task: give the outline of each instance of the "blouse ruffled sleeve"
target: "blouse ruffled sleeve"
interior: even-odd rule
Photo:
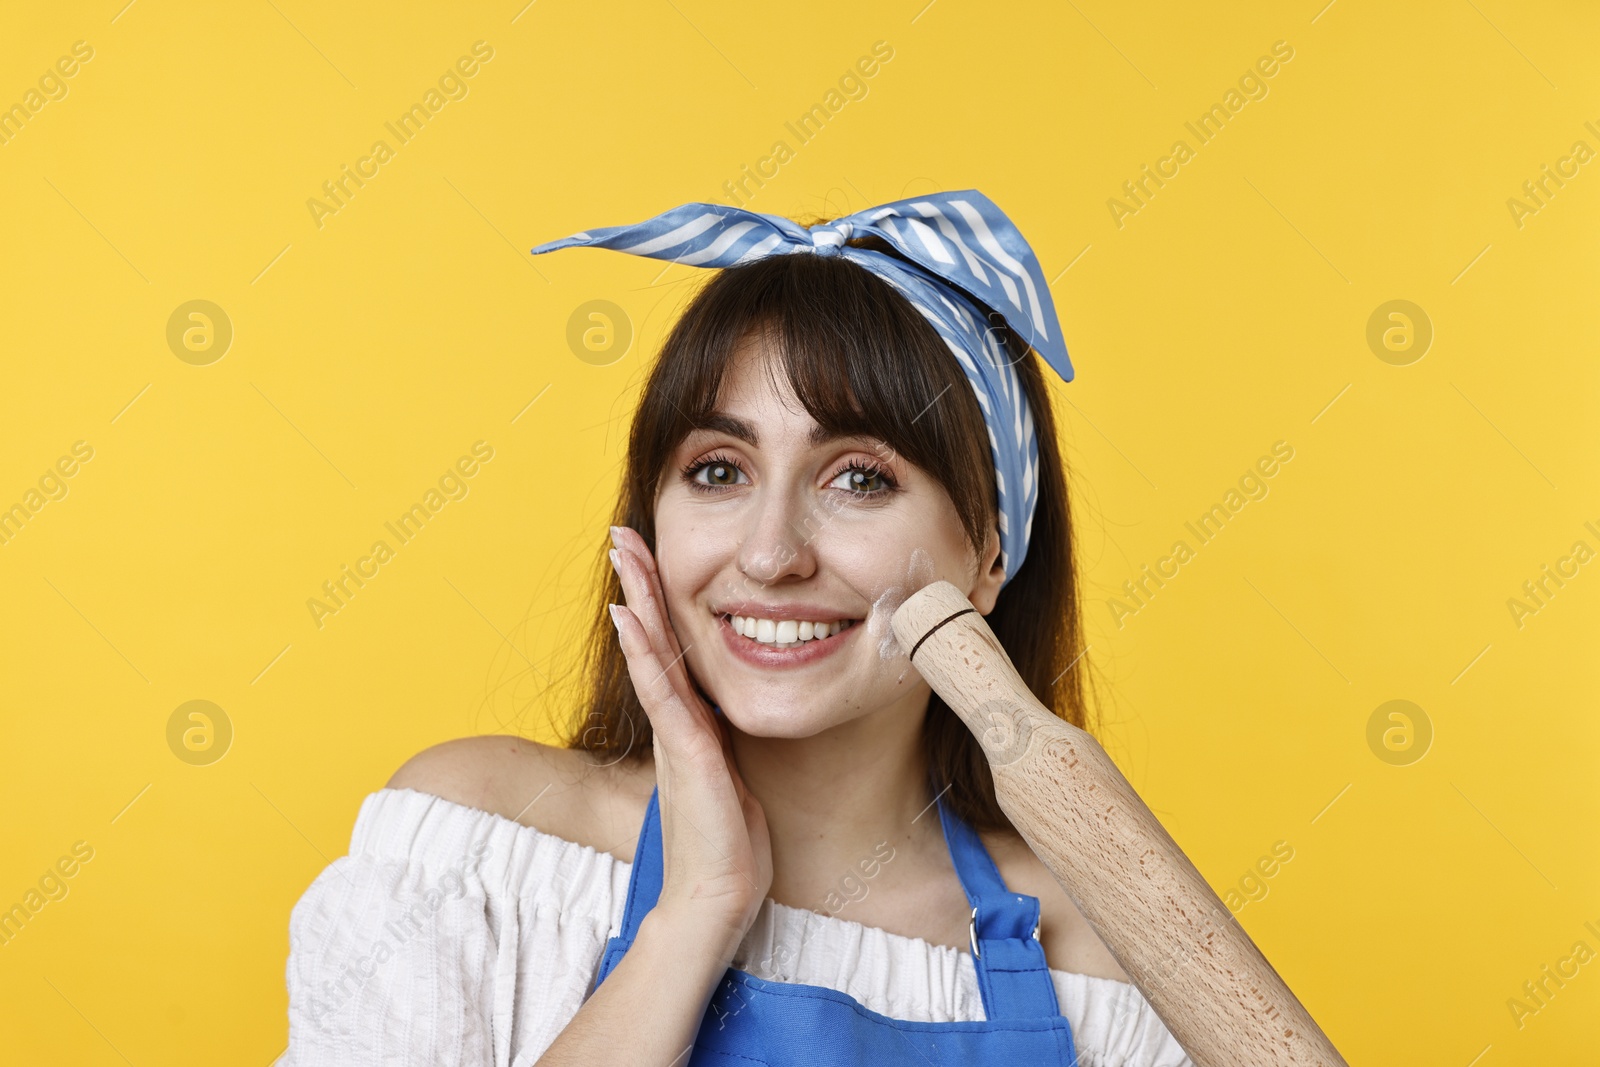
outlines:
[[[1150,1067],[1193,1067],[1192,1061],[1162,1022],[1152,1007],[1133,984],[1056,971],[1058,998],[1067,990],[1078,1007],[1079,1017],[1075,1023],[1083,1067],[1114,1067],[1118,1065],[1146,1065]]]
[[[577,1012],[590,988],[619,906],[612,858],[497,816],[410,790],[382,790],[363,800],[348,855],[335,860],[317,876],[290,913],[287,976],[290,1045],[276,1067],[354,1067],[426,1064],[435,1067],[524,1067],[537,1059]]]

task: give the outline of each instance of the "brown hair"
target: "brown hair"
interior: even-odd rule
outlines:
[[[941,484],[950,496],[976,555],[997,515],[998,497],[988,431],[972,388],[946,344],[916,309],[884,280],[842,257],[797,254],[772,256],[720,271],[694,296],[671,330],[649,375],[633,420],[614,523],[635,529],[655,552],[654,502],[673,450],[714,409],[723,373],[748,337],[764,338],[773,352],[769,376],[780,362],[795,394],[816,422],[831,432],[875,435]],[[1064,467],[1038,355],[996,315],[991,319],[1006,339],[1033,413],[1039,447],[1038,494],[1027,556],[985,620],[1040,703],[1071,724],[1089,729],[1083,630]],[[602,537],[594,568],[597,605],[582,657],[587,699],[561,735],[564,747],[587,750],[604,763],[643,758],[651,746],[651,727],[638,699],[604,604],[626,601]],[[1010,828],[995,798],[988,761],[972,731],[933,693],[923,729],[930,783],[974,829]],[[849,245],[897,254],[877,237],[849,241]]]

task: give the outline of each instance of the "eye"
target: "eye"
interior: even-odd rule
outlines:
[[[694,461],[682,469],[681,474],[685,481],[694,489],[701,492],[713,492],[739,483],[735,480],[724,481],[723,479],[735,479],[744,472],[730,459],[719,452]],[[701,471],[707,471],[710,482],[700,480],[698,476]]]
[[[865,498],[874,498],[886,495],[898,487],[897,483],[884,468],[870,462],[853,461],[840,468],[835,477],[835,483],[841,478],[847,478],[847,484],[839,487]],[[878,488],[868,488],[869,484],[875,480],[880,484]]]

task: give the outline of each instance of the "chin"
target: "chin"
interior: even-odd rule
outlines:
[[[837,716],[802,703],[799,707],[784,700],[755,695],[751,697],[732,697],[729,703],[717,702],[728,722],[741,733],[751,736],[796,739],[812,736],[838,724]]]

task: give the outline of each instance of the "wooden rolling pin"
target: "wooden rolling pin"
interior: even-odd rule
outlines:
[[[1197,1067],[1345,1067],[1343,1058],[1094,738],[1051,713],[1029,690],[984,619],[954,584],[939,580],[914,593],[892,616],[891,627],[919,673],[980,740],[989,759],[999,806],[1064,889]]]

